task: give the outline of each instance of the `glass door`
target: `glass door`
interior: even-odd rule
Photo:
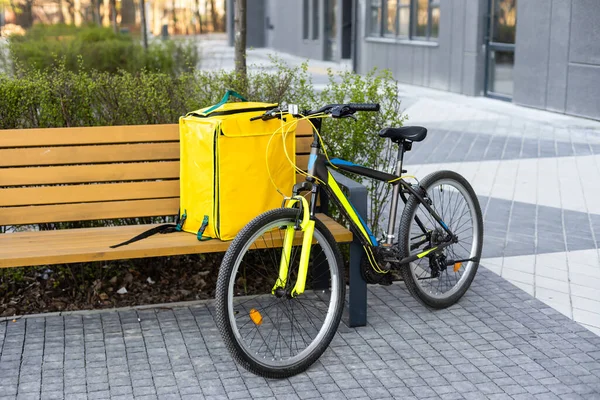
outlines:
[[[487,38],[487,45],[486,80],[485,91],[487,96],[510,101],[513,95],[513,76],[516,29],[516,12],[517,0],[490,0],[490,9],[489,28]]]

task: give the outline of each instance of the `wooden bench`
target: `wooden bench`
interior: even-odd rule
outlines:
[[[0,130],[0,226],[36,225],[63,222],[104,220],[177,215],[179,206],[179,134],[177,125],[150,125],[146,126],[131,126],[6,130]],[[153,236],[132,244],[114,249],[108,247],[126,240],[152,227],[152,225],[124,225],[74,229],[40,230],[27,230],[0,235],[0,268],[31,266],[216,252],[226,251],[230,242],[215,240],[199,242],[194,235],[182,232]],[[357,326],[366,325],[366,285],[360,276],[359,268],[361,254],[356,242],[351,250],[350,325]],[[301,124],[297,134],[297,164],[306,169],[312,139],[309,124]],[[352,233],[324,214],[318,214],[339,242],[352,242]],[[366,189],[347,178],[341,182],[347,186],[352,197],[363,199],[366,207]]]

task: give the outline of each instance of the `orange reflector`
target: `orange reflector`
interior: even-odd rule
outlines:
[[[252,321],[257,325],[261,325],[262,323],[262,316],[259,311],[253,308],[250,311],[249,315]]]
[[[457,271],[461,268],[462,264],[461,262],[458,262],[454,264],[454,272],[459,272]]]

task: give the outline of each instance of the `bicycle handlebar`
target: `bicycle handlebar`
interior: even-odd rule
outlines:
[[[346,104],[330,104],[320,108],[320,109],[312,111],[305,113],[305,116],[308,116],[316,114],[325,113],[331,112],[333,117],[342,117],[346,115],[350,115],[358,111],[362,111],[377,112],[380,110],[380,105],[377,103],[348,103]]]
[[[350,103],[345,105],[352,109],[356,111],[361,111],[378,112],[380,109],[380,105],[377,103]]]
[[[351,117],[356,111],[377,112],[381,109],[379,103],[348,103],[346,104],[331,104],[324,106],[317,110],[304,111],[300,116],[309,117],[318,114],[330,114],[334,118]],[[262,115],[250,118],[250,121],[261,119],[264,121],[271,119],[280,117],[282,112],[287,112],[287,109],[274,108],[274,109],[267,111]]]

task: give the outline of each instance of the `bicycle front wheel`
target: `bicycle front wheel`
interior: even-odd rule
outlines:
[[[457,238],[457,242],[437,252],[433,251],[427,255],[401,267],[401,274],[410,293],[430,307],[437,308],[445,308],[457,302],[465,293],[473,280],[477,270],[482,249],[483,235],[483,222],[481,209],[477,198],[471,186],[465,178],[453,171],[437,171],[427,176],[420,182],[420,186],[425,189],[431,206]],[[401,218],[399,237],[399,250],[402,257],[424,253],[442,243],[447,234],[425,207],[415,196],[411,196],[408,200]]]
[[[302,248],[302,232],[297,231],[289,259],[287,279],[283,290],[273,290],[279,278],[283,242],[287,228],[296,225],[298,209],[276,209],[263,214],[253,220],[238,234],[226,253],[220,268],[216,291],[217,324],[226,345],[237,362],[255,374],[269,378],[285,378],[302,372],[315,362],[326,349],[336,333],[343,310],[345,291],[342,256],[333,236],[321,221],[316,221],[304,293],[293,297],[289,295],[297,280],[299,261]]]

